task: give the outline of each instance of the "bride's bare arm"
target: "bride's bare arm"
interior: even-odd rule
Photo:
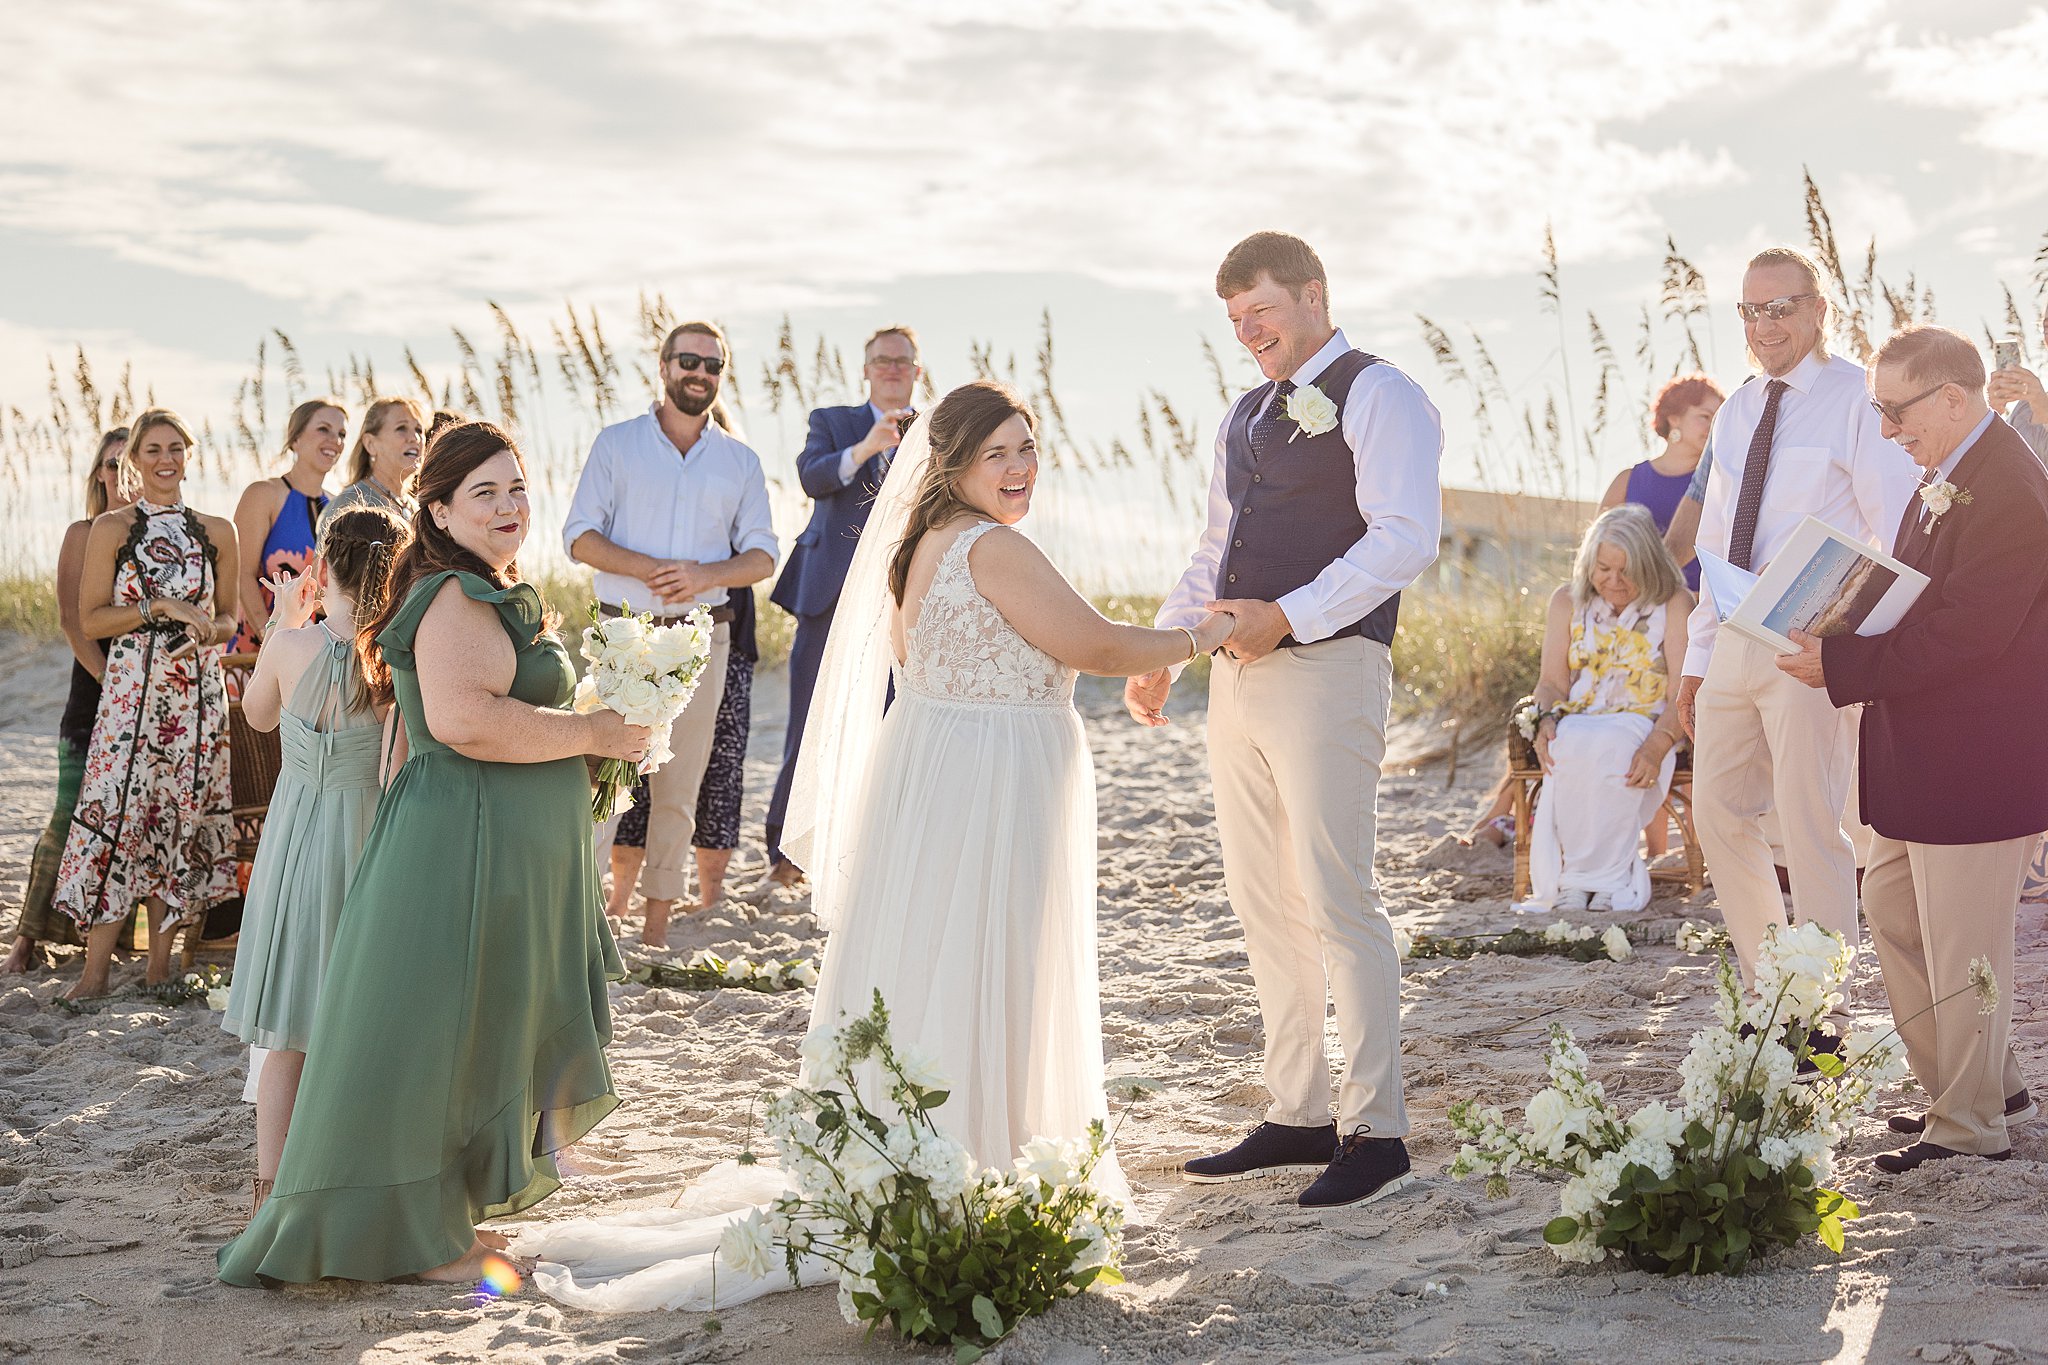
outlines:
[[[1024,639],[1067,666],[1092,675],[1122,677],[1153,672],[1189,658],[1189,636],[1180,629],[1156,629],[1110,622],[1082,597],[1031,540],[1021,534],[1000,527],[980,537],[968,550],[969,565],[977,588]],[[1220,646],[1230,633],[1231,618],[1212,613],[1194,628],[1198,648],[1204,653]]]
[[[625,725],[618,713],[605,710],[585,715],[527,704],[508,696],[517,669],[517,655],[494,607],[469,598],[452,578],[438,592],[418,627],[414,645],[424,720],[433,737],[465,757],[484,762],[535,763],[576,756],[627,757],[645,753],[648,730]]]

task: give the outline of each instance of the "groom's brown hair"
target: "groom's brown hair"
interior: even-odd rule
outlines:
[[[1312,280],[1321,284],[1326,307],[1329,297],[1327,275],[1318,254],[1303,239],[1277,231],[1260,231],[1245,238],[1230,249],[1216,273],[1216,294],[1225,301],[1254,287],[1262,273],[1287,290],[1298,300],[1304,287]]]

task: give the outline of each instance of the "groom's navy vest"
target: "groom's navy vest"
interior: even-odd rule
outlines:
[[[1313,383],[1337,408],[1341,420],[1330,430],[1311,437],[1284,423],[1271,439],[1265,460],[1256,458],[1250,437],[1251,425],[1272,402],[1275,385],[1270,381],[1239,403],[1226,433],[1226,489],[1233,511],[1228,543],[1219,573],[1217,598],[1273,601],[1308,584],[1366,534],[1367,522],[1358,509],[1355,457],[1342,429],[1341,414],[1353,381],[1380,358],[1353,349],[1337,357]],[[1392,646],[1400,599],[1397,592],[1364,617],[1333,632],[1329,639],[1362,636]],[[1291,634],[1281,640],[1282,648],[1299,644]]]

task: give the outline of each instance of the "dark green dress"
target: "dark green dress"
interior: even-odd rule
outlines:
[[[606,982],[623,971],[604,916],[593,855],[589,779],[581,757],[527,764],[472,761],[434,740],[424,724],[412,648],[419,622],[446,579],[456,577],[467,596],[495,607],[518,652],[513,698],[555,708],[571,699],[575,675],[561,642],[539,633],[544,606],[528,584],[500,590],[475,575],[440,573],[417,584],[378,640],[390,665],[411,752],[380,804],[340,921],[274,1191],[248,1229],[218,1253],[219,1277],[231,1284],[344,1278],[379,1282],[430,1269],[468,1253],[475,1223],[530,1207],[560,1186],[553,1153],[584,1135],[617,1105],[602,1049],[611,1037]]]

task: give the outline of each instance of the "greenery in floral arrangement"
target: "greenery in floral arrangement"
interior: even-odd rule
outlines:
[[[755,962],[740,956],[728,961],[701,949],[684,964],[637,961],[628,966],[625,979],[636,984],[700,991],[735,988],[772,994],[815,986],[819,976],[815,967],[808,959]]]
[[[1009,1171],[975,1170],[974,1158],[931,1117],[949,1098],[948,1084],[918,1050],[893,1046],[885,1002],[878,991],[869,1014],[838,1029],[820,1027],[802,1042],[803,1073],[820,1087],[788,1089],[768,1102],[763,1123],[794,1192],[728,1226],[719,1249],[720,1262],[749,1277],[771,1275],[779,1260],[796,1283],[837,1270],[840,1312],[850,1324],[888,1325],[910,1341],[953,1346],[957,1362],[973,1361],[1022,1321],[1093,1285],[1120,1284],[1121,1207],[1090,1184],[1112,1138],[1098,1119],[1084,1140],[1032,1139]],[[889,1096],[877,1112],[861,1096],[881,1086]],[[856,1084],[857,1068],[870,1083]]]
[[[1395,927],[1396,948],[1403,959],[1443,958],[1466,959],[1481,955],[1560,956],[1583,962],[1601,960],[1625,961],[1633,955],[1633,945],[1620,925],[1609,925],[1603,929],[1555,921],[1539,932],[1520,928],[1500,934],[1462,936],[1415,933]]]
[[[174,1007],[202,1000],[214,1012],[223,1011],[227,1005],[232,978],[232,969],[210,964],[197,971],[154,985],[137,985],[115,994],[79,1001],[59,997],[53,1002],[60,1008],[72,1014],[92,1013],[112,1004],[127,1000],[143,1001]]]
[[[1844,1223],[1860,1215],[1856,1206],[1824,1183],[1831,1177],[1834,1150],[1905,1067],[1895,1031],[1850,1034],[1836,1053],[1811,1053],[1810,1039],[1840,1003],[1851,954],[1840,937],[1810,923],[1772,933],[1759,951],[1754,992],[1744,995],[1732,961],[1723,953],[1717,971],[1716,1024],[1695,1034],[1683,1065],[1679,1110],[1656,1101],[1625,1118],[1611,1107],[1569,1031],[1553,1026],[1549,1057],[1550,1086],[1532,1097],[1518,1127],[1498,1109],[1463,1100],[1449,1114],[1465,1144],[1449,1169],[1454,1176],[1485,1174],[1490,1194],[1505,1194],[1507,1176],[1519,1167],[1562,1173],[1559,1215],[1544,1228],[1545,1241],[1565,1261],[1596,1262],[1613,1255],[1661,1273],[1741,1273],[1754,1259],[1813,1235],[1838,1254],[1845,1244]],[[1996,1008],[1998,985],[1986,960],[1977,960],[1969,987],[1987,1013]],[[1810,1059],[1821,1074],[1810,1085],[1795,1082],[1801,1063]]]
[[[1688,920],[1681,924],[1675,935],[1675,945],[1680,951],[1696,954],[1718,953],[1731,948],[1731,941],[1725,928],[1721,925],[1696,923]]]

